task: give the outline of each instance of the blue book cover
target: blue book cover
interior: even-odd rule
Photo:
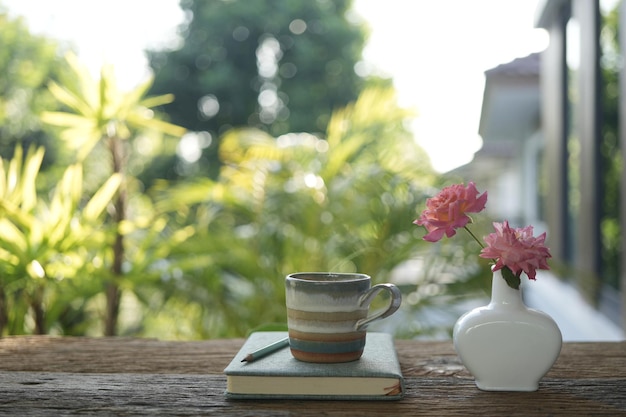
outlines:
[[[404,382],[392,336],[386,333],[368,332],[364,352],[360,359],[352,362],[328,364],[302,362],[293,357],[288,347],[251,362],[244,361],[248,354],[288,336],[286,332],[254,332],[246,341],[240,350],[224,371],[227,378],[226,396],[235,399],[283,399],[287,398],[302,399],[375,400],[397,400],[404,396]]]

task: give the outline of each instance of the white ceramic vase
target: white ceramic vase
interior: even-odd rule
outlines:
[[[489,304],[475,309],[465,314],[456,322],[453,332],[454,347],[462,362],[474,377],[476,385],[479,389],[489,391],[537,391],[540,379],[548,372],[558,357],[562,343],[561,332],[552,318],[543,312],[526,307],[522,299],[521,291],[509,287],[503,277],[501,271],[495,271],[493,275],[491,300]]]

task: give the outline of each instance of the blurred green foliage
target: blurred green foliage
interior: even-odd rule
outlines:
[[[624,166],[624,162],[621,156],[619,140],[619,76],[623,66],[618,37],[619,5],[617,5],[602,17],[602,34],[600,40],[602,51],[601,67],[602,71],[602,100],[603,120],[600,152],[601,164],[604,168],[603,177],[603,199],[601,203],[601,233],[602,239],[601,250],[603,283],[615,289],[619,289],[619,275],[624,263],[622,254],[625,249],[621,247],[620,240],[621,236],[624,232],[620,230],[620,210],[625,210],[620,205],[620,176]]]
[[[111,206],[110,222],[112,223],[113,237],[111,244],[110,273],[104,282],[106,301],[104,328],[104,334],[110,336],[117,334],[118,322],[123,285],[126,273],[124,265],[127,261],[136,267],[136,259],[130,258],[128,228],[136,229],[137,223],[132,221],[143,216],[129,214],[129,188],[134,178],[129,174],[128,163],[132,148],[128,142],[137,137],[139,131],[180,137],[186,130],[162,120],[154,114],[153,108],[173,101],[173,95],[146,97],[146,93],[152,84],[151,78],[129,92],[118,89],[112,66],[103,66],[99,79],[95,80],[73,54],[66,54],[66,60],[70,67],[63,86],[50,82],[49,88],[56,99],[66,107],[68,111],[42,112],[42,120],[49,124],[62,127],[61,137],[70,148],[74,150],[78,161],[84,161],[93,151],[96,145],[101,144],[107,149],[110,162],[110,172],[122,178],[118,191]],[[153,219],[148,228],[161,223]]]
[[[27,107],[49,126],[46,134],[61,139],[51,147],[64,158],[49,170],[42,170],[45,151],[40,147],[13,147],[14,154],[4,156],[0,168],[0,334],[46,333],[95,336],[116,334],[177,339],[190,339],[241,336],[256,328],[280,328],[285,324],[284,275],[298,271],[356,271],[370,274],[376,283],[396,279],[407,297],[393,331],[405,337],[433,333],[448,325],[429,320],[423,309],[450,311],[450,305],[482,287],[483,281],[473,279],[483,272],[474,247],[467,251],[468,239],[433,246],[422,241],[423,231],[412,224],[427,197],[434,194],[443,183],[406,126],[415,115],[398,106],[393,88],[383,80],[367,83],[376,86],[362,91],[351,82],[343,87],[356,88],[353,98],[317,109],[311,117],[314,124],[323,118],[326,130],[315,128],[297,133],[254,125],[222,130],[218,141],[219,170],[214,177],[193,176],[174,182],[163,180],[144,182],[140,180],[154,160],[173,153],[184,131],[154,109],[174,99],[168,94],[150,98],[152,79],[130,91],[119,90],[112,69],[105,67],[97,80],[92,78],[74,56],[69,53],[44,94],[47,105]],[[310,116],[302,102],[291,120],[300,124]],[[294,98],[312,90],[306,83],[294,86]]]
[[[55,109],[58,105],[48,90],[46,84],[51,79],[56,79],[62,71],[62,60],[58,55],[58,45],[51,40],[31,34],[22,19],[10,19],[0,4],[0,75],[0,135],[0,157],[11,158],[17,144],[20,143],[27,147],[31,145],[46,147],[47,151],[44,157],[43,165],[48,166],[56,161],[57,157],[53,144],[54,138],[45,131],[38,115],[44,109]]]
[[[259,130],[247,129],[229,131],[223,138],[220,155],[223,165],[218,180],[204,179],[178,185],[172,188],[163,183],[156,197],[161,210],[175,212],[184,222],[194,224],[198,229],[196,234],[178,248],[179,254],[173,258],[184,264],[179,277],[169,280],[185,298],[174,297],[160,308],[179,310],[185,300],[188,308],[200,314],[201,320],[196,320],[196,333],[202,337],[244,335],[249,329],[268,323],[285,321],[284,296],[284,276],[294,271],[356,271],[368,273],[378,282],[387,280],[393,268],[412,256],[419,243],[418,232],[411,223],[415,216],[415,211],[435,177],[425,154],[415,143],[405,126],[409,113],[397,107],[392,90],[366,90],[354,104],[333,115],[325,139],[308,134],[288,134],[275,138]]]
[[[43,242],[35,251],[30,244],[21,254],[6,232],[3,241],[3,304],[16,303],[6,310],[6,333],[54,331],[63,334],[110,334],[106,328],[109,301],[106,294],[112,281],[119,290],[120,333],[168,338],[198,338],[245,335],[251,328],[284,322],[284,277],[288,272],[308,270],[358,271],[370,273],[377,282],[388,280],[392,269],[415,254],[420,232],[411,225],[415,212],[436,180],[427,158],[405,126],[413,114],[397,106],[393,89],[367,89],[357,101],[332,116],[325,137],[302,133],[273,137],[257,129],[230,130],[223,136],[219,154],[223,165],[216,181],[206,178],[172,184],[163,181],[147,192],[140,192],[131,176],[115,163],[116,155],[108,156],[113,163],[108,175],[112,175],[90,199],[83,189],[82,168],[95,162],[87,157],[94,153],[101,158],[114,140],[121,140],[126,152],[132,151],[132,142],[146,127],[176,134],[176,128],[155,118],[139,123],[129,110],[147,108],[142,95],[148,85],[141,86],[139,92],[118,93],[110,74],[103,72],[99,81],[89,80],[73,56],[68,57],[75,83],[66,85],[51,84],[51,91],[71,112],[45,112],[42,120],[64,127],[62,138],[75,149],[78,159],[59,183],[50,205],[66,217],[48,216],[54,226],[67,225],[62,236],[54,227],[44,233],[23,219],[35,208],[47,207],[45,198],[34,195],[43,149],[25,156],[25,174],[20,177],[26,203],[4,204],[4,229],[30,233]],[[122,192],[127,196],[123,217],[116,217]],[[115,243],[122,236],[124,250],[118,254]],[[9,165],[20,166],[21,153]],[[62,259],[65,270],[54,266],[57,259]],[[146,99],[150,103],[160,103],[163,99]],[[120,270],[113,268],[119,255]],[[100,216],[106,206],[109,216]],[[19,293],[25,301],[17,303]]]
[[[195,172],[215,178],[219,171],[218,144],[223,133],[232,128],[253,127],[277,136],[291,132],[323,133],[333,112],[355,101],[368,80],[354,71],[360,60],[367,34],[365,24],[350,18],[351,0],[315,1],[290,0],[222,1],[184,0],[179,2],[188,19],[180,28],[183,39],[180,46],[172,50],[148,51],[148,57],[156,78],[149,94],[174,93],[176,101],[163,107],[173,122],[190,130],[208,132],[213,144],[203,149],[203,157],[194,167]],[[188,176],[189,172],[178,170],[177,175]],[[161,171],[159,178],[175,178],[172,174],[168,177]]]
[[[35,184],[44,154],[43,148],[30,148],[23,159],[22,148],[18,147],[12,160],[0,165],[0,336],[6,326],[9,334],[18,334],[30,331],[41,334],[47,333],[53,325],[69,330],[76,325],[72,302],[76,298],[88,296],[92,290],[84,286],[84,275],[88,270],[86,263],[94,249],[99,247],[103,242],[101,215],[117,190],[122,178],[118,175],[111,176],[91,198],[83,193],[82,165],[78,164],[69,166],[48,199],[37,194]]]

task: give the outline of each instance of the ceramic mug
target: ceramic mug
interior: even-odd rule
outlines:
[[[388,283],[371,286],[371,276],[356,273],[309,272],[288,274],[285,281],[289,339],[291,353],[298,360],[309,362],[329,363],[346,362],[359,359],[362,355],[366,340],[366,327],[371,323],[389,316],[398,310],[402,298],[400,290],[394,285]],[[386,309],[369,315],[370,302],[382,291],[387,291],[390,296],[390,302]]]

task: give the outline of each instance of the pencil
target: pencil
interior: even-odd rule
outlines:
[[[273,343],[255,351],[246,355],[244,359],[241,360],[241,362],[251,362],[261,358],[277,351],[289,345],[289,337],[284,338],[279,340]]]

